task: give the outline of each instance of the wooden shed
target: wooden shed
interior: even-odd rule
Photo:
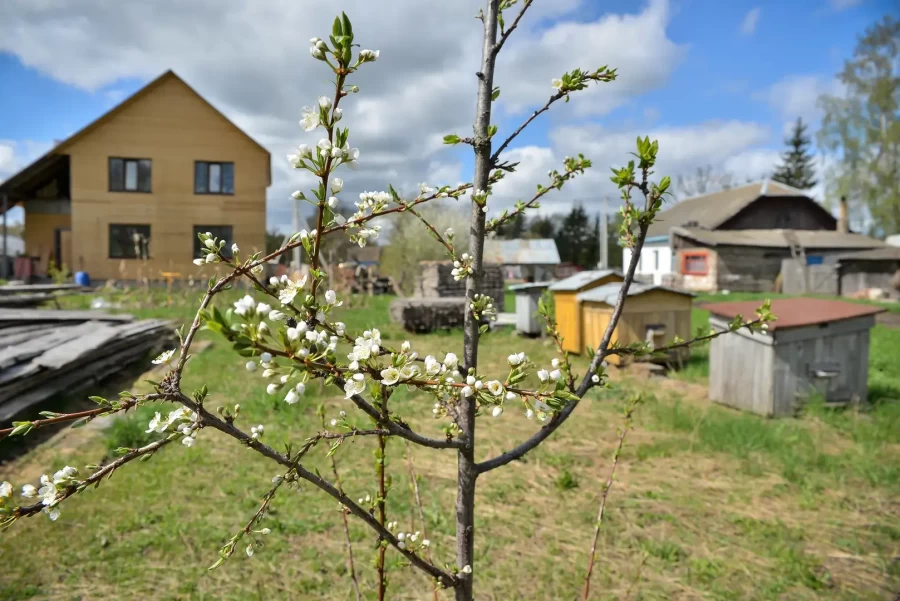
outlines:
[[[762,415],[776,417],[792,415],[803,401],[812,395],[822,395],[827,402],[844,402],[856,398],[864,402],[867,397],[868,362],[870,329],[875,325],[875,315],[885,310],[874,306],[827,299],[791,298],[772,301],[771,310],[777,321],[770,323],[768,332],[750,333],[746,329],[715,338],[711,343],[710,357],[709,396],[711,400]],[[710,312],[710,326],[719,331],[727,330],[728,321],[739,314],[751,320],[760,302],[746,301],[704,305]]]
[[[622,346],[647,340],[655,348],[672,343],[676,335],[686,340],[691,336],[691,325],[692,293],[668,287],[631,283],[622,313],[610,343],[618,342]],[[620,293],[622,282],[608,284],[577,294],[576,301],[579,307],[583,324],[583,345],[595,348],[599,345],[607,328]],[[668,360],[684,360],[690,350],[685,347],[669,353]],[[628,356],[610,355],[605,361],[616,365],[628,362]]]
[[[621,282],[625,280],[623,274],[614,270],[593,270],[579,272],[571,276],[553,283],[550,287],[554,300],[555,315],[559,331],[563,339],[563,349],[573,353],[581,353],[584,347],[581,338],[582,329],[580,312],[576,302],[576,296],[580,293],[613,282]]]

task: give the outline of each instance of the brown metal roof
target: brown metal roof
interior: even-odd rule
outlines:
[[[690,239],[707,246],[738,246],[780,248],[790,248],[786,235],[793,233],[802,246],[807,249],[859,249],[880,248],[886,246],[884,242],[861,234],[824,230],[755,229],[743,230],[718,230],[712,231],[700,228],[673,227],[672,234]]]
[[[648,237],[668,235],[670,228],[692,224],[708,229],[716,228],[761,197],[773,197],[796,196],[801,201],[804,197],[807,202],[818,205],[804,191],[773,181],[763,180],[682,200],[660,212],[648,231]]]
[[[769,330],[807,326],[827,323],[884,312],[886,309],[871,305],[852,303],[843,301],[813,298],[786,298],[773,300],[771,304],[771,311],[777,320],[769,323]],[[713,314],[731,319],[740,314],[747,320],[754,318],[756,309],[762,304],[759,300],[702,304],[701,308],[708,310]]]

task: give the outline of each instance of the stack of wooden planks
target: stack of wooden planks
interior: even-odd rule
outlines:
[[[33,285],[17,284],[10,285],[0,285],[0,307],[36,307],[48,301],[57,302],[59,297],[71,294],[77,294],[91,290],[76,284],[37,284]]]
[[[171,324],[163,320],[136,320],[130,315],[105,313],[93,311],[66,311],[27,309],[0,309],[0,425],[29,407],[58,394],[83,391],[131,364],[157,354],[173,336]]]

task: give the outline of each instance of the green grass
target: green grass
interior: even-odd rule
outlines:
[[[479,478],[475,575],[480,599],[579,599],[601,490],[608,473],[626,396],[639,392],[643,399],[626,443],[602,525],[594,581],[595,599],[640,599],[751,599],[832,600],[883,599],[900,584],[900,412],[885,396],[871,411],[837,412],[813,406],[797,419],[769,420],[707,403],[693,388],[616,377],[610,389],[593,393],[559,432],[522,461]],[[203,431],[195,447],[168,446],[149,461],[125,466],[110,480],[66,502],[57,523],[40,516],[24,520],[0,536],[0,599],[351,599],[341,519],[332,500],[310,487],[277,495],[265,523],[273,531],[251,559],[239,550],[225,566],[208,573],[219,547],[249,520],[279,469],[218,433]],[[186,391],[209,385],[209,406],[241,404],[240,427],[266,424],[266,441],[279,449],[288,440],[298,444],[321,428],[315,410],[323,402],[329,418],[344,409],[353,423],[366,427],[364,418],[338,391],[311,389],[303,402],[291,407],[265,393],[259,374],[250,377],[228,345],[201,332],[213,345],[193,358],[183,383]],[[0,467],[0,477],[20,486],[67,464],[81,466],[110,458],[110,449],[147,441],[146,424],[153,412],[170,408],[150,405],[114,423],[105,430],[82,428]],[[454,561],[455,458],[450,452],[416,449],[414,457],[433,556],[441,564]],[[393,482],[387,499],[389,516],[406,529],[417,530],[404,444],[389,440],[387,468]],[[503,328],[487,335],[480,361],[489,374],[503,375],[506,355],[520,349],[545,366],[555,352],[547,341],[518,338]],[[538,426],[510,407],[500,419],[480,419],[478,458],[491,456],[526,438]],[[345,489],[354,497],[373,493],[373,440],[358,440],[341,446],[336,455]],[[124,311],[189,321],[198,291],[181,294],[170,308],[161,293],[118,295]],[[375,298],[342,314],[351,329],[376,324],[392,345],[406,336],[385,318],[389,298]],[[391,599],[431,599],[430,582],[389,554]],[[351,520],[351,538],[366,600],[374,598],[374,541],[366,528]],[[392,398],[392,405],[417,430],[437,437],[441,424],[431,419],[429,399],[403,391]],[[896,390],[900,377],[889,356],[877,358],[875,349],[900,356],[878,331],[873,337],[873,376],[886,391]],[[460,348],[459,332],[410,337],[421,354]],[[307,466],[331,476],[324,448],[311,452]]]

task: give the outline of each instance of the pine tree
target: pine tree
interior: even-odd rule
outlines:
[[[803,122],[802,118],[798,118],[794,126],[791,137],[785,140],[788,150],[782,154],[782,164],[778,166],[773,177],[774,180],[802,190],[810,189],[816,185],[814,162],[815,158],[810,151],[810,139],[806,132],[808,126]]]

